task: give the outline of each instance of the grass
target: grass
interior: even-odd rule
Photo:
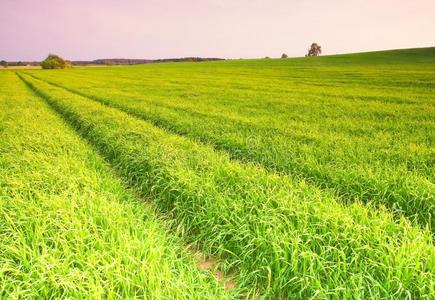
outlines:
[[[431,299],[435,293],[435,249],[433,245],[434,177],[434,128],[435,47],[310,58],[224,61],[220,62],[160,64],[127,67],[83,68],[50,71],[26,70],[3,71],[0,75],[0,285],[0,298],[271,299]],[[199,269],[217,263],[224,276],[235,280],[236,287],[229,290],[212,273]],[[187,248],[197,249],[209,260],[200,263]]]
[[[4,299],[65,299],[100,298],[121,299],[131,298],[154,299],[228,299],[237,294],[230,294],[210,275],[199,270],[180,240],[169,232],[170,224],[159,217],[152,205],[143,202],[126,189],[97,154],[85,143],[40,99],[34,96],[13,72],[0,73],[0,296]]]
[[[377,209],[370,205],[364,205],[356,200],[352,203],[343,204],[332,191],[314,186],[301,179],[271,172],[259,165],[232,160],[228,153],[217,151],[211,147],[161,129],[148,122],[118,110],[44,82],[27,75],[21,75],[24,81],[56,110],[114,166],[132,185],[141,189],[144,195],[148,195],[161,210],[173,218],[186,239],[200,247],[203,251],[224,261],[226,270],[236,270],[240,277],[239,286],[249,289],[245,295],[249,297],[259,292],[264,298],[362,298],[430,298],[433,292],[434,249],[430,229],[417,227],[404,217],[395,218],[391,212],[381,206]]]
[[[227,152],[233,159],[260,164],[269,170],[298,177],[323,189],[333,190],[342,202],[362,201],[377,206],[387,206],[398,219],[402,215],[432,229],[434,225],[433,213],[435,206],[434,140],[435,124],[434,116],[435,48],[425,48],[312,58],[280,60],[256,60],[215,62],[196,64],[166,64],[141,67],[98,69],[81,69],[59,72],[28,72],[34,76],[75,93],[117,108],[148,121],[173,133],[180,134]]]

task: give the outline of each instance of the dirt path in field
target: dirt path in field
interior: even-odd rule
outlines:
[[[197,260],[197,264],[198,268],[213,273],[216,278],[217,278],[219,282],[223,283],[224,285],[225,290],[227,290],[231,289],[235,287],[236,283],[234,280],[230,279],[220,270],[219,269],[219,265],[218,261],[212,258],[207,258],[209,259],[205,259],[198,261]]]
[[[19,70],[36,69],[41,69],[41,67],[39,66],[12,66],[4,67],[0,66],[0,70]]]
[[[190,246],[187,248],[194,258],[196,262],[197,267],[201,270],[212,273],[216,277],[218,281],[224,285],[225,290],[230,290],[236,286],[236,282],[233,278],[232,273],[226,274],[219,268],[220,262],[214,258],[204,256],[204,254]]]

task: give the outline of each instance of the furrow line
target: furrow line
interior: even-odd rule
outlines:
[[[93,148],[74,131],[65,120],[42,99],[36,96],[14,73],[6,71],[0,74],[0,200],[0,299],[126,299],[133,298],[156,299],[234,299],[239,293],[225,290],[210,273],[201,271],[182,240],[169,231],[171,222],[161,219],[152,203],[145,203],[120,181]]]

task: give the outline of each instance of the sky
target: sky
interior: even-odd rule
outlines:
[[[0,0],[0,60],[42,60],[51,52],[71,60],[90,60],[100,58],[167,58],[193,56],[206,57],[234,58],[279,57],[283,52],[291,56],[303,56],[313,41],[321,45],[325,54],[333,54],[376,50],[435,46],[435,0],[177,0]]]

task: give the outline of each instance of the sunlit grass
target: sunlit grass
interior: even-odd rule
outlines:
[[[376,208],[355,201],[346,205],[338,201],[334,193],[314,186],[301,180],[269,172],[261,166],[231,160],[228,154],[216,151],[211,147],[168,132],[118,110],[69,92],[26,75],[21,75],[26,82],[55,109],[84,137],[106,157],[132,185],[138,187],[163,211],[176,220],[179,232],[205,252],[225,260],[226,267],[237,271],[240,278],[239,284],[252,290],[258,288],[264,297],[277,298],[295,297],[300,298],[316,297],[323,298],[429,298],[433,295],[434,251],[431,232],[413,225],[405,218],[395,217],[381,205]]]
[[[5,71],[0,76],[0,298],[5,299],[178,299],[230,299],[230,294],[210,275],[200,271],[179,240],[170,234],[168,224],[158,217],[153,206],[138,199],[122,186],[99,156],[87,145],[39,98],[34,96],[14,73]]]
[[[255,60],[218,62],[198,64],[168,64],[129,68],[83,69],[61,72],[32,72],[33,75],[83,95],[123,110],[177,134],[181,134],[229,153],[233,159],[258,163],[269,169],[302,178],[322,188],[329,188],[339,194],[343,202],[361,201],[377,205],[385,205],[398,216],[404,215],[424,226],[434,227],[433,213],[435,208],[434,138],[435,48],[428,48],[365,54],[282,60]]]

